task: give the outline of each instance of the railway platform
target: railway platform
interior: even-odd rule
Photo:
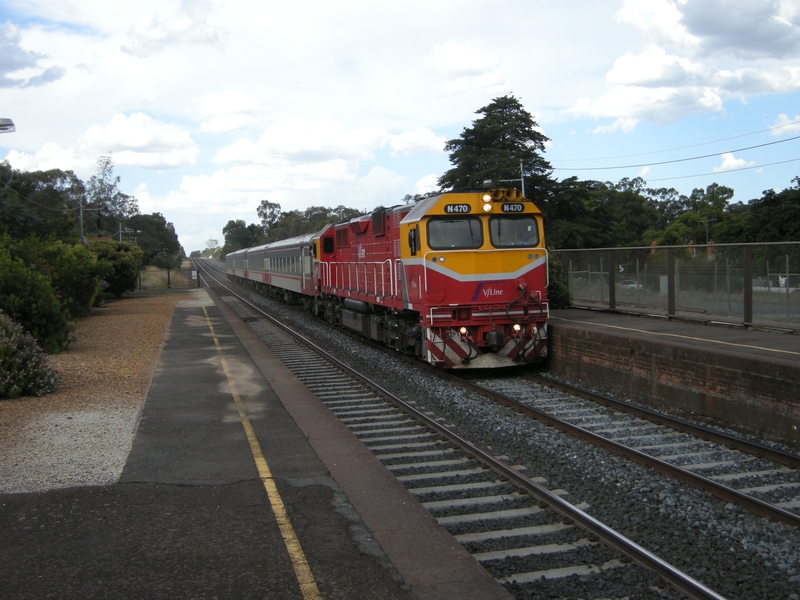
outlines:
[[[192,304],[176,306],[125,468],[118,484],[1,496],[9,527],[4,532],[3,597],[14,598],[167,598],[372,598],[467,599],[511,597],[377,460],[281,363],[212,291]]]
[[[579,379],[657,409],[693,414],[709,420],[797,445],[800,440],[800,398],[796,395],[800,385],[800,335],[789,333],[643,315],[637,315],[601,310],[571,308],[551,311],[549,368],[555,373],[574,379]]]

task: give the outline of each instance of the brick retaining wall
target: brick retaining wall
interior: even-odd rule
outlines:
[[[798,445],[800,441],[800,368],[787,362],[748,359],[724,353],[692,348],[689,344],[663,344],[629,335],[593,332],[567,325],[550,323],[550,370],[570,378],[594,382],[600,387],[656,409],[695,413]]]

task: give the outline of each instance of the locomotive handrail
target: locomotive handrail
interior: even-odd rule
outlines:
[[[389,295],[396,296],[396,283],[393,276],[392,259],[377,262],[369,261],[365,262],[347,261],[332,263],[320,261],[322,268],[320,277],[324,286],[330,289],[360,293],[378,295],[387,296],[387,275],[389,279]],[[364,265],[363,282],[363,289],[361,283],[359,265]],[[370,289],[369,269],[371,265],[373,273],[372,272],[373,289]],[[334,284],[332,273],[339,274]],[[377,281],[380,274],[380,285]],[[352,283],[355,278],[355,287]]]

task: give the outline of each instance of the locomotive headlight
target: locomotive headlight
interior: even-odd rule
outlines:
[[[482,205],[483,212],[488,213],[492,211],[492,204],[489,202],[487,202]]]
[[[463,326],[461,328],[460,326],[459,333],[462,335],[466,335],[467,331],[467,327]]]
[[[492,197],[490,194],[486,193],[487,194],[483,194],[482,199],[483,202],[488,203],[486,202],[491,202],[492,198]]]
[[[521,329],[521,325],[517,323],[515,323],[512,328],[513,328],[514,331],[518,333]]]

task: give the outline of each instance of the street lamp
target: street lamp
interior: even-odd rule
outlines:
[[[15,126],[12,120],[7,118],[0,118],[0,133],[10,133],[15,131]]]

